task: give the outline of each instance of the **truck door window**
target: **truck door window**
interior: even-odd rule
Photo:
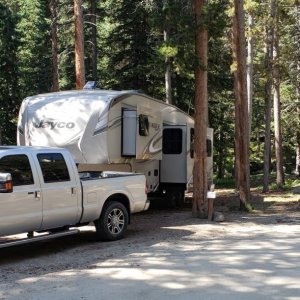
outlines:
[[[5,156],[0,159],[0,172],[3,173],[9,173],[12,175],[13,185],[16,186],[29,185],[34,184],[34,182],[31,168],[28,157],[25,155],[7,155],[9,156]]]
[[[45,153],[41,154],[38,154],[37,156],[42,172],[45,184],[46,183],[61,182],[66,181],[70,181],[70,178],[68,170],[66,163],[62,154],[58,153]]]

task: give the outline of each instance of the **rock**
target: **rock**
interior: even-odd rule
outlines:
[[[293,189],[293,193],[296,194],[300,194],[300,187],[297,187]]]
[[[215,212],[214,215],[214,221],[217,222],[223,222],[225,219],[224,214],[220,212]]]

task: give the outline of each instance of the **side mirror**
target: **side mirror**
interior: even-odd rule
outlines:
[[[0,173],[0,193],[9,193],[13,192],[13,188],[12,177],[10,173]]]

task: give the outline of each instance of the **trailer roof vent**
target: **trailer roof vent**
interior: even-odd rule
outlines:
[[[88,81],[83,88],[84,89],[96,89],[97,85],[97,81]]]

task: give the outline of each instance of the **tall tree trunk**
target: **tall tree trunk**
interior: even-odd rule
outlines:
[[[207,182],[206,139],[208,113],[207,90],[207,59],[208,37],[207,31],[204,25],[204,9],[206,4],[206,0],[193,0],[194,12],[195,12],[196,24],[195,51],[197,62],[197,66],[195,72],[195,97],[194,101],[195,113],[195,132],[194,155],[193,184],[194,188],[193,197],[192,215],[195,217],[206,218],[208,213],[207,192]]]
[[[253,29],[253,24],[254,26],[253,19],[253,13],[250,11],[248,15],[248,36],[247,45],[248,43],[247,52],[247,94],[248,104],[249,124],[249,143],[250,141],[251,136],[252,116],[252,108],[253,88],[253,66],[254,50]]]
[[[170,57],[166,57],[165,62],[165,81],[166,99],[166,103],[171,104],[172,104],[172,83],[171,74],[172,76],[171,69],[171,59]],[[170,27],[169,23],[170,19],[168,3],[169,0],[163,0],[163,4],[165,13],[164,28],[164,42],[167,46],[169,44],[170,36]]]
[[[225,174],[225,163],[224,165],[225,157],[225,150],[224,148],[220,148],[218,152],[218,156],[216,161],[217,165],[217,178],[220,179],[224,178]],[[219,140],[221,143],[224,139],[224,132],[222,131],[220,131],[219,136]]]
[[[74,0],[74,5],[75,27],[75,65],[76,85],[76,89],[82,89],[85,84],[85,75],[84,54],[84,41],[83,20],[83,13],[82,0]]]
[[[235,149],[237,173],[237,185],[239,190],[240,206],[241,209],[249,209],[248,200],[249,202],[251,196],[250,191],[249,153],[249,134],[248,111],[247,95],[246,74],[245,36],[243,0],[234,0],[234,4],[235,12],[233,18],[233,58],[236,66],[236,70],[234,73],[235,105],[236,118],[235,128],[236,136]]]
[[[270,19],[268,22],[266,30],[266,35],[265,58],[265,68],[267,80],[265,86],[265,132],[264,155],[264,165],[263,188],[263,192],[265,193],[269,191],[269,184],[270,164],[271,158],[270,160],[271,152],[271,121],[272,99],[273,65],[273,55],[274,33],[274,29],[273,25],[275,14],[275,4],[272,0],[270,10]]]
[[[284,184],[283,158],[282,147],[282,141],[281,120],[280,87],[281,80],[280,76],[279,57],[279,25],[278,6],[275,9],[275,17],[274,40],[274,46],[273,50],[274,64],[273,70],[274,84],[274,120],[275,142],[276,168],[276,181],[278,188],[282,188]]]
[[[57,1],[55,0],[50,0],[49,5],[51,16],[51,31],[52,59],[52,84],[51,91],[54,92],[59,91],[58,67],[58,54],[57,23]]]
[[[90,19],[91,25],[91,30],[92,50],[92,76],[94,81],[97,81],[98,77],[97,72],[97,28],[97,1],[95,0],[90,0],[91,15]]]
[[[297,72],[296,85],[296,99],[298,104],[299,102],[300,104],[300,1],[296,0],[295,3],[296,25],[295,35],[296,41],[296,61],[297,65],[296,68]],[[298,119],[298,124],[296,136],[296,164],[295,173],[300,176],[300,109],[299,103],[297,109]]]
[[[260,132],[259,128],[256,128],[256,141],[257,147],[256,151],[257,157],[261,152],[261,145],[260,136]]]
[[[295,174],[299,176],[300,174],[300,132],[297,132],[296,135],[296,163]],[[299,124],[300,122],[300,109],[298,108],[297,107],[298,121],[298,127],[300,124]]]

